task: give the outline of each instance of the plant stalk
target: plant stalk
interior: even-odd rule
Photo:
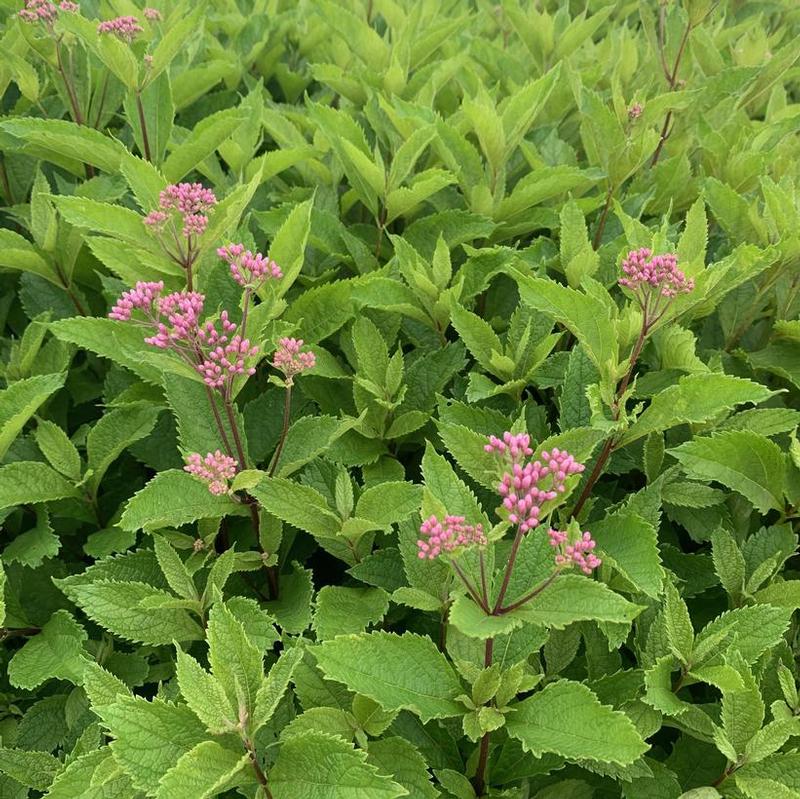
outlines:
[[[287,381],[285,394],[282,427],[280,438],[268,474],[269,477],[273,477],[275,473],[287,438],[289,426],[291,410],[291,403],[292,383]]]
[[[139,121],[142,135],[143,153],[146,160],[152,163],[152,158],[146,121],[141,96],[141,91],[137,89],[136,92],[136,102]]]

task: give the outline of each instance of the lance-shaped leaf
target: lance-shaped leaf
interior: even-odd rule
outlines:
[[[11,383],[9,387],[0,392],[0,460],[4,457],[9,447],[27,422],[42,404],[63,386],[65,376],[61,374],[49,374],[47,375],[38,375]]]
[[[167,771],[161,779],[158,790],[155,795],[157,799],[210,799],[219,795],[227,789],[242,769],[249,765],[249,757],[247,753],[223,746],[214,741],[203,741],[180,757],[174,766]]]

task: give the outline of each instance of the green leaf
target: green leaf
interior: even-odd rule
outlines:
[[[35,436],[38,447],[53,467],[62,474],[73,481],[78,481],[81,476],[81,460],[77,449],[61,427],[52,422],[40,419],[37,423]]]
[[[377,767],[381,773],[390,775],[408,791],[408,795],[414,799],[436,799],[441,795],[432,784],[425,760],[418,750],[408,741],[400,737],[390,737],[378,740],[370,741],[367,756],[368,762]]]
[[[434,499],[438,502],[450,513],[465,516],[469,524],[483,523],[485,530],[491,527],[475,496],[469,488],[457,475],[448,461],[436,452],[429,442],[426,447],[422,462],[422,470],[426,489]]]
[[[587,686],[567,680],[560,680],[516,705],[506,724],[509,735],[521,741],[525,749],[538,757],[547,751],[574,760],[586,760],[623,765],[631,764],[650,748],[642,739],[630,719],[624,714],[602,704]]]
[[[64,120],[26,117],[14,119],[6,119],[0,122],[0,129],[24,141],[24,150],[47,160],[54,160],[52,155],[58,155],[73,161],[91,164],[106,172],[114,173],[118,170],[125,148],[119,141],[87,126]]]
[[[360,518],[365,518],[384,528],[388,528],[393,524],[401,521],[418,511],[422,503],[422,487],[406,482],[387,481],[366,489],[359,498],[355,510],[355,515]]]
[[[727,375],[702,373],[683,376],[676,384],[665,389],[655,396],[648,407],[622,437],[623,446],[653,432],[662,431],[681,423],[701,423],[712,419],[722,412],[745,402],[756,404],[768,399],[773,393],[760,384],[745,379]]]
[[[135,795],[135,790],[132,785],[130,778],[114,760],[111,751],[108,746],[79,755],[71,760],[55,778],[46,795],[48,799],[102,799],[106,797],[121,797]]]
[[[658,536],[655,527],[637,515],[622,511],[608,516],[600,522],[592,524],[592,534],[602,555],[603,563],[609,563],[642,592],[651,597],[655,598],[660,594],[664,575],[658,547]]]
[[[694,631],[688,609],[686,604],[672,583],[667,583],[665,593],[664,619],[667,641],[672,652],[682,663],[688,664],[691,658],[694,642]]]
[[[527,305],[540,312],[545,313],[564,326],[583,344],[586,352],[600,373],[607,377],[614,372],[618,358],[616,338],[608,307],[595,297],[559,284],[551,280],[514,274],[520,289],[521,300]]]
[[[188,45],[192,39],[196,40],[202,36],[203,20],[202,8],[198,7],[188,14],[182,14],[176,22],[172,17],[161,38],[152,53],[152,59],[148,72],[148,78],[151,82],[163,71],[167,68],[180,51]]]
[[[170,588],[183,599],[198,599],[198,592],[193,580],[186,566],[176,551],[163,535],[154,534],[153,538],[154,542],[154,549],[159,565]]]
[[[523,625],[523,621],[517,614],[511,613],[496,616],[487,614],[471,599],[464,595],[458,595],[451,606],[448,621],[461,633],[469,637],[483,640],[507,633]]]
[[[464,711],[456,699],[464,691],[452,668],[430,639],[409,632],[399,636],[384,632],[373,632],[339,637],[321,644],[314,652],[321,670],[330,679],[342,682],[350,689],[373,699],[386,710],[409,709],[425,721],[459,715]],[[407,666],[408,662],[415,664],[412,671]]]
[[[63,386],[65,375],[59,374],[39,375],[14,382],[0,392],[0,460],[4,457],[9,448],[26,423],[41,405]]]
[[[49,753],[9,748],[0,748],[0,774],[5,774],[27,787],[40,791],[46,791],[63,766],[58,759]]]
[[[743,754],[747,745],[761,728],[763,722],[765,709],[762,697],[754,678],[747,666],[743,664],[739,670],[745,686],[742,690],[723,691],[721,721],[725,736],[732,746],[737,754]]]
[[[259,485],[251,489],[249,493],[254,496],[265,510],[282,520],[314,535],[325,537],[337,536],[341,528],[341,519],[330,509],[324,496],[313,488],[284,478],[268,478],[263,479]]]
[[[242,123],[246,121],[248,116],[243,110],[236,108],[228,108],[205,117],[195,126],[183,142],[173,149],[162,165],[163,174],[169,183],[176,183],[184,177],[215,151],[224,141],[230,137]]]
[[[67,480],[46,464],[36,461],[16,461],[0,467],[0,509],[12,507],[19,505],[32,504],[51,501],[79,495],[73,483]]]
[[[207,738],[204,727],[188,707],[167,703],[160,699],[149,701],[139,697],[121,697],[115,702],[99,709],[99,714],[114,739],[110,746],[115,760],[129,774],[135,787],[152,795],[157,793],[162,778],[178,761],[180,757]]]
[[[43,278],[56,286],[64,288],[55,270],[39,252],[32,243],[17,233],[6,229],[0,229],[0,267],[31,273]]]
[[[153,246],[153,239],[143,222],[143,217],[127,208],[82,197],[55,195],[52,200],[62,217],[70,224],[76,227],[101,233],[148,250]],[[86,322],[90,320],[80,319],[71,322]],[[113,324],[115,320],[103,320]]]
[[[338,737],[311,732],[288,739],[283,742],[276,762],[268,777],[269,783],[276,795],[286,799],[351,799],[355,797],[374,799],[395,799],[408,793],[404,788],[389,777],[381,776],[376,768],[367,762],[367,754],[362,750],[357,750],[349,743]]]
[[[488,372],[496,374],[492,364],[493,354],[501,355],[504,351],[501,341],[489,323],[477,315],[467,310],[457,303],[453,302],[450,309],[451,319],[452,324],[462,340],[478,363]]]
[[[276,710],[281,700],[288,689],[289,683],[293,676],[295,669],[303,658],[304,650],[298,646],[292,649],[284,649],[278,659],[272,666],[260,686],[256,697],[255,708],[253,716],[253,732],[257,731],[260,727],[269,722]]]
[[[217,735],[231,731],[238,721],[238,711],[228,697],[220,682],[208,672],[191,656],[185,653],[178,647],[176,651],[176,673],[181,694],[188,705],[210,732]]]
[[[712,554],[715,569],[726,592],[737,601],[742,597],[745,585],[746,564],[742,553],[730,532],[722,528],[718,528],[711,534]]]
[[[313,207],[313,198],[294,206],[289,214],[274,236],[269,251],[269,257],[279,265],[283,273],[283,277],[278,283],[275,290],[277,296],[282,297],[295,282],[301,271],[306,255],[306,246],[311,226],[311,215]]]
[[[263,656],[248,636],[242,623],[235,617],[224,603],[218,602],[211,609],[206,631],[209,648],[209,660],[214,677],[220,682],[232,703],[238,708],[244,706],[250,716],[255,708],[256,696],[263,680]]]
[[[566,574],[560,576],[547,588],[515,612],[522,619],[541,626],[562,629],[575,621],[588,620],[628,624],[641,612],[642,607],[631,603],[609,589],[603,584],[583,576]]]
[[[181,755],[177,762],[161,778],[158,790],[155,794],[156,799],[210,799],[225,791],[240,771],[249,766],[249,755],[240,751],[234,751],[213,741],[203,741],[189,751]]]
[[[76,685],[81,684],[85,665],[88,659],[84,644],[88,637],[84,630],[66,610],[60,610],[55,612],[39,633],[27,641],[20,649],[15,652],[8,665],[8,678],[12,685],[30,691],[49,679],[68,680]]]
[[[669,451],[681,464],[685,472],[696,479],[717,481],[745,496],[763,514],[772,509],[782,509],[785,462],[779,447],[768,439],[755,433],[743,430],[721,433],[709,438],[697,438]]]
[[[141,582],[123,582],[115,580],[98,580],[92,583],[72,585],[69,590],[72,598],[88,617],[119,637],[132,641],[154,645],[171,644],[174,640],[181,641],[203,640],[203,631],[186,610],[175,608],[141,607],[142,601],[160,598],[165,600],[174,599],[172,595]]]
[[[92,473],[88,483],[95,494],[107,470],[120,454],[132,444],[150,434],[161,410],[158,406],[143,402],[137,402],[107,411],[89,431],[86,441],[88,468]]]
[[[206,484],[185,472],[177,470],[168,470],[159,473],[141,490],[130,499],[119,523],[123,530],[155,529],[171,526],[178,526],[206,518],[219,518],[232,514],[242,514],[246,512],[227,495],[212,495]]]
[[[313,627],[317,634],[318,640],[322,641],[334,638],[339,635],[362,632],[371,624],[381,621],[389,607],[389,595],[381,588],[354,588],[338,586],[325,586],[318,592]]]

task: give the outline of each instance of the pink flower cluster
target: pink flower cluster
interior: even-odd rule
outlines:
[[[143,11],[145,18],[150,21],[161,21],[162,16],[159,10],[151,7],[146,7]]]
[[[49,0],[26,0],[25,4],[25,8],[19,11],[18,16],[24,21],[30,23],[42,22],[46,24],[50,25],[54,22],[58,15],[59,11],[74,13],[79,10],[79,5],[69,0],[63,0],[57,5]]]
[[[628,253],[622,264],[622,269],[626,276],[619,278],[619,284],[633,291],[641,303],[645,303],[650,293],[671,299],[682,293],[688,293],[694,289],[694,281],[686,277],[677,265],[677,256],[671,253],[654,256],[649,248],[641,248]]]
[[[550,545],[558,551],[554,561],[558,567],[563,568],[574,565],[580,568],[584,574],[590,574],[593,570],[601,565],[602,561],[593,554],[596,544],[589,532],[585,532],[572,543],[567,543],[569,537],[567,532],[550,529],[548,533]]]
[[[100,22],[97,28],[98,34],[111,34],[124,41],[131,43],[143,29],[136,18],[132,16],[121,16],[113,19]]]
[[[146,311],[150,310],[154,302],[164,287],[163,281],[156,282],[138,282],[134,288],[123,293],[112,308],[111,312],[108,314],[109,318],[121,321],[130,321],[132,311],[136,309]]]
[[[253,253],[245,248],[241,243],[220,247],[217,251],[218,255],[229,264],[232,277],[240,286],[255,289],[259,287],[268,279],[279,279],[284,277],[280,267],[273,261],[259,253]]]
[[[555,447],[550,451],[542,451],[537,459],[523,464],[522,460],[532,454],[528,436],[524,434],[515,435],[506,432],[501,440],[492,436],[485,447],[486,451],[498,453],[511,463],[511,471],[504,473],[497,490],[503,500],[503,505],[509,512],[508,520],[511,524],[518,525],[523,534],[538,526],[542,506],[564,492],[566,479],[570,476],[584,471],[584,466],[576,461],[568,452]]]
[[[495,453],[500,455],[511,463],[516,463],[521,461],[524,457],[528,457],[534,453],[530,446],[530,436],[527,434],[513,434],[509,432],[505,432],[501,439],[495,436],[489,436],[489,443],[484,446],[484,450],[488,453]]]
[[[304,341],[300,339],[288,338],[280,338],[279,347],[274,354],[272,363],[275,368],[283,372],[286,378],[291,381],[294,376],[315,366],[316,361],[314,353],[310,351],[301,351]]]
[[[134,288],[123,293],[109,314],[109,318],[121,321],[131,320],[133,310],[141,310],[146,320],[145,324],[154,330],[153,335],[145,338],[145,342],[160,349],[174,352],[197,371],[209,387],[228,392],[235,376],[243,374],[253,375],[255,371],[252,361],[259,353],[259,348],[235,332],[238,326],[229,320],[227,311],[223,311],[218,322],[201,322],[205,298],[203,294],[190,291],[174,292],[162,297],[163,282],[138,282]]]
[[[640,117],[644,110],[643,106],[637,102],[631,105],[628,110],[628,116],[631,121],[638,119]]]
[[[449,515],[445,517],[444,522],[440,522],[436,516],[432,515],[421,524],[420,533],[428,538],[417,540],[418,558],[433,560],[443,552],[452,553],[460,548],[472,545],[486,546],[487,540],[481,525],[470,525],[465,523],[465,517]]]
[[[206,188],[199,183],[181,183],[167,186],[159,195],[159,209],[154,210],[145,216],[144,223],[150,227],[157,229],[164,225],[171,217],[172,213],[176,212],[181,218],[182,235],[187,239],[194,235],[199,236],[204,232],[208,224],[207,211],[218,202],[212,190]]]
[[[212,453],[208,453],[204,458],[198,453],[193,453],[185,458],[187,464],[183,469],[207,483],[210,493],[217,495],[227,493],[229,486],[228,481],[234,478],[239,463],[233,458],[223,454],[219,449]]]

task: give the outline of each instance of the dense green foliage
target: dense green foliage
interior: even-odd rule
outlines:
[[[302,0],[158,0],[157,13],[124,0],[55,5],[0,0],[0,523],[0,663],[0,797],[67,799],[396,799],[529,799],[781,799],[800,796],[798,520],[800,516],[800,181],[800,9],[793,0],[589,0]],[[252,366],[217,390],[172,351],[148,345],[142,323],[107,317],[119,296],[141,281],[204,294],[204,319],[248,325]],[[543,527],[517,534],[496,490],[503,471],[485,444],[505,431],[528,435],[535,454],[566,448],[586,469],[566,474],[563,494],[545,501],[548,525],[572,535],[589,530],[602,564],[562,575]],[[676,256],[688,286],[655,316],[618,282],[624,257],[639,248]],[[170,242],[153,213],[167,184],[200,182],[216,195],[194,233]],[[473,544],[432,559],[417,557],[422,519],[464,516]],[[243,290],[216,249],[237,242],[276,261],[283,276]],[[187,457],[220,451],[238,465],[216,488],[183,469]],[[281,338],[303,339],[314,368],[280,369]],[[97,31],[100,21],[129,16],[114,32]]]

